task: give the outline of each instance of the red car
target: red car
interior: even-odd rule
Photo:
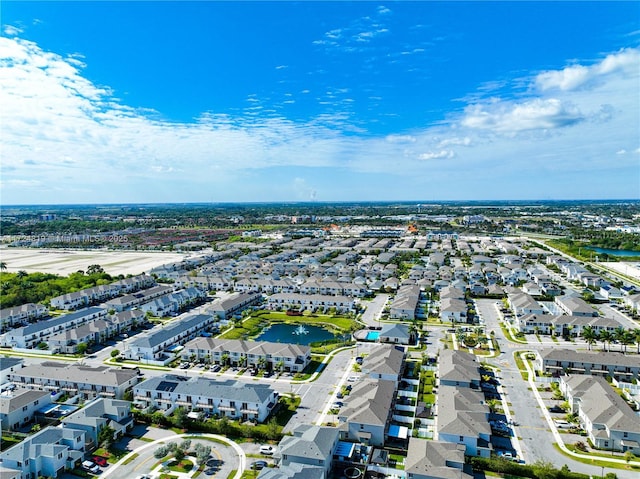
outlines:
[[[102,467],[106,467],[108,465],[107,460],[106,458],[99,456],[94,456],[92,459],[96,464]]]

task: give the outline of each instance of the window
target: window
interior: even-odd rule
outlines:
[[[464,442],[464,436],[459,436],[459,440],[460,442]]]

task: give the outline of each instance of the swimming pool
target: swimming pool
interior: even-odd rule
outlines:
[[[366,340],[372,341],[374,341],[378,340],[380,333],[379,331],[370,331],[367,333]]]

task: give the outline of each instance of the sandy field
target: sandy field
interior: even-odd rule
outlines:
[[[634,262],[606,262],[601,264],[616,271],[620,273],[636,279],[640,279],[640,263]]]
[[[98,264],[110,275],[136,275],[161,265],[180,261],[188,255],[177,253],[155,252],[76,250],[48,249],[27,249],[2,247],[0,251],[0,261],[5,262],[7,267],[6,271],[15,272],[22,270],[29,272],[41,272],[66,275],[79,270],[85,270],[89,265]]]

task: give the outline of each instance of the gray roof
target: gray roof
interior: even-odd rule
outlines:
[[[447,349],[440,352],[438,367],[438,372],[440,381],[465,382],[479,382],[480,376],[479,365],[475,356],[466,352]]]
[[[292,460],[292,456],[300,458],[306,458],[326,460],[331,458],[334,452],[333,448],[337,443],[339,432],[338,428],[310,425],[299,425],[293,432],[293,436],[285,436],[280,442],[279,447],[281,455],[287,455],[288,460]]]
[[[45,397],[49,397],[50,393],[47,391],[36,390],[20,388],[12,392],[10,396],[0,396],[0,413],[4,414],[8,414],[10,413]]]
[[[410,337],[409,330],[409,326],[405,324],[395,323],[392,323],[383,325],[379,336],[386,337],[398,338],[404,341],[408,341]]]
[[[126,383],[137,376],[137,372],[133,370],[111,368],[104,366],[93,367],[74,364],[69,364],[50,361],[46,361],[36,365],[27,366],[13,373],[12,376],[17,377],[57,380],[75,383],[95,384],[96,385],[118,387]]]
[[[637,356],[624,355],[617,352],[582,352],[566,349],[547,348],[540,351],[541,357],[547,361],[556,361],[582,363],[587,363],[597,365],[603,365],[621,367],[627,367],[640,368],[640,361]]]
[[[220,380],[197,377],[189,378],[185,376],[171,375],[163,375],[165,376],[154,377],[146,380],[136,386],[135,390],[165,391],[179,394],[190,395],[214,398],[220,398],[242,402],[263,403],[269,399],[274,392],[270,385],[266,384],[253,384],[230,380],[218,381]]]
[[[131,403],[127,401],[103,398],[97,398],[86,405],[82,408],[65,417],[61,422],[66,425],[84,424],[96,427],[110,419],[117,422],[120,416],[119,412],[125,412],[125,418],[130,418],[130,411]]]
[[[380,344],[372,347],[369,354],[364,358],[362,366],[362,371],[369,375],[382,374],[387,375],[392,374],[399,377],[404,361],[405,355],[404,348],[391,345]]]
[[[320,467],[293,463],[288,465],[277,468],[265,468],[261,470],[257,479],[325,479],[325,469]]]
[[[168,326],[154,330],[153,332],[145,336],[138,338],[134,341],[130,345],[142,348],[152,348],[179,335],[181,333],[193,327],[196,327],[212,319],[212,315],[199,314],[189,316],[182,320],[171,322]]]
[[[5,460],[19,461],[24,463],[26,459],[35,458],[39,456],[51,457],[64,452],[69,448],[65,445],[57,445],[62,439],[73,440],[74,445],[76,437],[82,437],[85,433],[79,430],[69,428],[47,427],[12,447],[0,453],[0,459]],[[84,440],[80,442],[84,445]]]
[[[38,333],[52,327],[61,326],[83,317],[102,312],[106,312],[106,309],[99,307],[90,307],[73,312],[56,318],[45,320],[12,330],[11,334],[15,336],[25,336]]]
[[[474,477],[459,469],[448,465],[452,463],[463,465],[464,463],[465,446],[460,444],[414,438],[412,437],[409,441],[407,456],[405,460],[405,471],[417,477],[428,477],[431,479],[452,479],[469,478]]]
[[[619,396],[603,377],[595,376],[576,375],[568,378],[566,382],[575,398],[579,396],[580,408],[584,415],[595,425],[599,424],[604,425],[611,431],[624,431],[636,434],[640,433],[640,419],[624,400]]]
[[[197,337],[185,344],[185,350],[209,350],[213,352],[241,352],[245,354],[251,354],[262,355],[269,354],[281,357],[288,357],[307,356],[312,349],[308,346],[300,345],[289,343],[278,343],[262,341],[244,340],[219,339],[208,337]]]
[[[0,371],[10,370],[10,369],[20,365],[25,361],[21,358],[3,357],[1,361],[0,362]]]
[[[338,417],[345,418],[348,423],[366,424],[381,426],[385,426],[395,395],[395,382],[384,380],[363,380],[357,382],[346,400],[345,406]]]

